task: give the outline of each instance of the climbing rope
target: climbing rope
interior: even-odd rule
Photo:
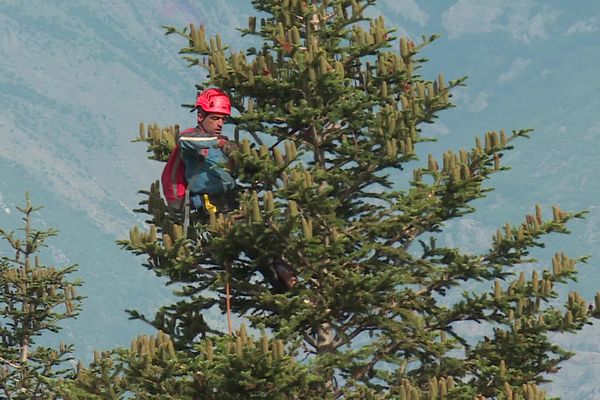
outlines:
[[[229,263],[225,263],[226,275],[226,282],[225,286],[226,296],[226,312],[228,327],[228,332],[229,336],[232,336],[232,329],[231,310],[231,306],[230,283],[230,267]]]
[[[229,262],[225,263],[226,279],[225,287],[226,299],[226,313],[228,328],[228,333],[230,337],[233,331],[232,327],[231,310],[230,278],[230,267]],[[188,187],[185,193],[184,223],[183,230],[187,233],[190,222],[190,211],[191,207],[190,192]],[[203,194],[203,201],[206,211],[210,214],[216,214],[217,208],[215,204],[211,203],[208,194]]]

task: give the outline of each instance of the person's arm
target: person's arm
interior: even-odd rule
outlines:
[[[203,133],[191,133],[182,135],[178,138],[181,154],[185,157],[192,157],[202,159],[204,155],[202,151],[211,148],[216,148],[221,147],[219,142],[223,140],[217,136]]]

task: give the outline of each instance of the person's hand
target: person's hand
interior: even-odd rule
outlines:
[[[229,140],[227,140],[222,146],[221,148],[224,154],[229,157],[231,153],[232,153],[238,149],[238,145],[236,142]]]
[[[229,140],[227,136],[221,135],[216,135],[217,141],[217,147],[220,149],[224,148],[223,147],[228,141]]]

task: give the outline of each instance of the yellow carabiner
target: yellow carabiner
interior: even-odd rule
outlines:
[[[210,213],[215,213],[216,215],[217,209],[216,205],[212,204],[209,199],[208,194],[203,194],[203,198],[205,209]]]

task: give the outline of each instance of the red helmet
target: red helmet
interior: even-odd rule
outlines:
[[[207,113],[217,113],[221,114],[230,115],[231,113],[231,104],[229,98],[226,93],[221,90],[213,88],[211,88],[198,93],[197,99],[195,105],[196,108],[200,108]]]

